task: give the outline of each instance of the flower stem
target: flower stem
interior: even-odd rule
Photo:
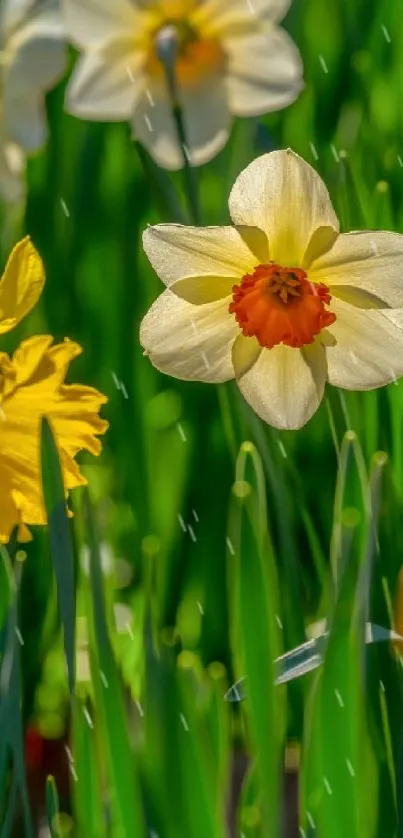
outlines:
[[[179,102],[176,68],[176,61],[178,53],[178,36],[175,26],[165,26],[159,34],[157,45],[157,52],[165,72],[166,80],[177,137],[183,159],[183,177],[184,187],[188,203],[189,211],[193,223],[198,226],[201,222],[201,218],[197,179],[194,169],[190,164],[186,133],[182,109]]]
[[[190,164],[182,110],[178,104],[173,101],[172,110],[178,139],[182,153],[184,166],[183,173],[184,186],[188,202],[189,210],[193,223],[198,226],[201,222],[201,216],[198,192],[198,183],[196,173]]]

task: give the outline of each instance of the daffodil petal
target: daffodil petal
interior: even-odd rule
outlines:
[[[7,98],[4,116],[5,127],[8,135],[12,140],[15,143],[26,152],[34,152],[40,149],[44,144],[46,140],[48,131],[43,106],[39,96],[35,96],[28,91],[25,95],[13,100]]]
[[[156,162],[162,167],[169,170],[178,170],[183,164],[183,158],[178,141],[176,128],[165,85],[157,84],[151,80],[147,80],[135,106],[131,121],[133,138],[139,140]]]
[[[107,429],[107,422],[99,417],[99,409],[106,400],[105,396],[92,388],[78,385],[63,385],[63,379],[69,363],[82,349],[69,340],[51,347],[52,338],[46,335],[34,337],[22,343],[11,359],[4,355],[0,359],[1,368],[0,459],[2,478],[0,485],[0,541],[7,542],[14,527],[18,525],[26,535],[26,525],[46,523],[46,513],[43,502],[42,485],[40,469],[40,432],[41,418],[46,415],[52,426],[60,455],[65,487],[69,489],[86,482],[72,459],[81,448],[98,455],[101,443],[96,437]]]
[[[186,89],[181,87],[179,91],[179,98],[182,109],[187,145],[187,154],[192,165],[201,165],[212,159],[225,144],[228,138],[230,119],[227,103],[227,97],[223,79],[218,76],[210,77]],[[141,141],[150,154],[160,166],[169,170],[176,170],[184,166],[183,156],[178,140],[176,128],[165,84],[149,79],[135,107],[132,120],[133,136]]]
[[[130,0],[113,0],[113,4],[108,0],[62,0],[63,13],[67,30],[71,39],[77,46],[85,48],[96,47],[107,42],[112,37],[119,35],[125,36],[132,31],[135,35],[138,22],[138,14]]]
[[[275,28],[267,34],[260,32],[247,36],[240,33],[237,37],[225,39],[224,45],[228,58],[228,84],[229,106],[231,113],[241,117],[247,117],[284,108],[295,100],[303,87],[302,74],[303,68],[298,50],[291,39],[284,30]]]
[[[69,365],[76,357],[82,353],[81,345],[67,339],[63,343],[52,345],[53,337],[46,335],[36,335],[23,341],[14,353],[12,362],[15,374],[14,385],[18,386],[29,383],[31,385],[35,384],[37,388],[44,386],[48,392],[51,389],[57,390],[62,384],[67,372]]]
[[[247,373],[257,361],[263,349],[255,337],[246,337],[242,334],[239,334],[234,343],[232,349],[232,359],[235,372],[235,376],[239,381],[239,378]]]
[[[340,299],[332,298],[331,308],[337,318],[335,322],[324,334],[328,367],[328,379],[331,384],[349,390],[364,390],[373,389],[384,385],[403,375],[403,332],[381,311],[360,309]]]
[[[169,286],[178,280],[188,277],[210,277],[241,278],[256,265],[256,257],[249,248],[240,233],[234,227],[193,227],[177,224],[160,224],[146,228],[143,234],[143,247],[153,268],[165,285]]]
[[[395,325],[398,329],[403,330],[403,309],[383,309],[382,313],[384,317]]]
[[[45,10],[41,13],[39,9],[37,15],[31,20],[27,17],[27,22],[17,30],[10,40],[9,45],[9,58],[6,62],[4,76],[4,89],[5,103],[10,98],[26,96],[28,91],[38,92],[51,89],[62,76],[66,68],[67,62],[67,51],[65,41],[65,30],[59,11]]]
[[[0,518],[0,543],[4,544],[8,542],[10,537],[13,526],[10,527],[10,521],[14,525],[18,523],[19,519],[19,512],[14,498],[12,492],[1,493]]]
[[[338,292],[351,287],[362,290],[377,297],[393,308],[403,306],[403,234],[381,231],[364,231],[339,235],[330,249],[312,263],[309,269],[309,277],[314,281],[324,282],[330,289],[330,293],[337,296]]]
[[[49,348],[53,341],[53,337],[46,335],[35,336],[22,342],[15,352],[13,358],[13,366],[15,373],[15,377],[13,383],[13,388],[17,387],[27,382],[37,369],[45,353]]]
[[[4,35],[5,39],[8,39],[12,34],[15,29],[19,27],[29,13],[32,6],[32,0],[3,0],[0,4],[0,29]]]
[[[333,209],[326,186],[313,168],[289,149],[263,155],[252,162],[237,178],[230,194],[229,207],[232,220],[237,225],[252,225],[258,227],[267,234],[272,260],[286,266],[300,266],[303,262],[304,255],[315,231],[321,227],[332,227],[338,231],[338,221]]]
[[[204,165],[217,155],[225,145],[229,137],[231,120],[228,108],[228,96],[226,83],[221,73],[208,74],[196,84],[182,86],[179,97],[182,108],[187,145],[188,154],[191,165],[196,166]]]
[[[162,372],[180,379],[213,382],[225,381],[234,377],[231,355],[232,344],[239,333],[239,327],[234,317],[228,313],[229,298],[204,305],[195,306],[179,298],[168,289],[159,296],[145,316],[140,327],[140,342],[153,365]]]
[[[66,107],[69,112],[80,118],[107,121],[130,119],[137,100],[142,94],[144,82],[140,70],[142,63],[142,54],[134,51],[130,37],[126,35],[119,39],[109,40],[107,44],[83,55],[74,71],[66,93]]]
[[[237,378],[237,383],[242,394],[254,411],[267,423],[281,429],[298,429],[307,423],[319,406],[323,395],[326,378],[326,357],[323,348],[316,343],[299,350],[281,344],[271,349],[263,349],[256,362],[249,371]]]
[[[187,301],[195,305],[200,305],[226,298],[231,294],[233,286],[237,283],[237,279],[217,276],[202,276],[200,277],[193,277],[180,280],[170,285],[170,290],[178,296]]]
[[[315,230],[310,240],[304,255],[302,265],[303,269],[308,270],[313,262],[327,252],[332,246],[339,235],[338,231],[334,227],[322,226]]]
[[[27,236],[15,246],[10,255],[4,272],[0,282],[0,334],[8,332],[29,313],[40,297],[45,281],[45,275],[41,258],[30,240]]]
[[[0,192],[5,201],[12,203],[16,203],[24,198],[25,190],[25,184],[23,176],[25,165],[25,157],[21,148],[15,144],[5,141],[0,136]]]
[[[271,24],[278,22],[283,19],[289,8],[291,0],[254,0],[249,4],[244,0],[205,0],[205,2],[198,4],[191,16],[191,21],[196,27],[202,30],[206,37],[222,37],[240,34],[247,34],[261,28],[262,23]]]

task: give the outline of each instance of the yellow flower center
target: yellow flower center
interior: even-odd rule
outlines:
[[[244,335],[256,337],[262,347],[271,348],[281,343],[294,348],[299,348],[313,342],[315,336],[324,328],[336,321],[336,315],[324,308],[332,301],[326,284],[310,283],[303,269],[283,267],[274,263],[258,265],[251,274],[246,274],[238,285],[233,286],[233,298],[229,308],[230,313],[234,313]]]
[[[180,86],[187,87],[197,85],[207,76],[221,71],[225,65],[225,54],[220,43],[217,39],[203,38],[201,33],[190,23],[188,15],[193,4],[180,2],[172,4],[168,2],[164,4],[162,10],[166,15],[158,27],[153,31],[147,59],[147,70],[151,77],[155,79],[164,78],[166,71],[161,54],[161,46],[164,41],[170,41],[173,54],[171,59],[174,63],[176,79]]]

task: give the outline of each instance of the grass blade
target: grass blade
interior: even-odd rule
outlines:
[[[260,791],[262,834],[273,837],[279,834],[280,812],[280,781],[281,753],[285,732],[285,696],[283,687],[275,687],[275,661],[281,650],[279,620],[280,609],[276,567],[267,526],[265,484],[262,464],[258,452],[250,442],[244,442],[238,457],[230,516],[229,538],[233,548],[230,552],[228,569],[230,590],[232,643],[236,672],[248,677],[248,701],[243,706],[248,733],[255,757],[257,777]],[[250,482],[245,480],[250,471]]]
[[[101,724],[105,747],[110,788],[114,838],[141,838],[145,835],[140,795],[139,784],[134,765],[134,759],[130,743],[121,678],[113,653],[107,625],[99,544],[96,534],[92,510],[87,492],[84,492],[84,508],[89,549],[90,583],[93,607],[92,611],[95,645],[92,671],[95,693],[95,704],[99,711],[99,718],[95,722]]]
[[[327,838],[348,835],[352,838],[371,838],[375,834],[377,814],[377,771],[368,729],[365,682],[365,648],[369,590],[376,539],[375,534],[379,505],[379,476],[385,460],[384,455],[379,460],[366,491],[365,505],[368,513],[361,528],[365,538],[361,552],[351,557],[338,581],[337,597],[322,666],[312,688],[306,713],[305,726],[302,794],[304,827],[315,825],[318,835]],[[383,639],[382,632],[370,630],[372,640]],[[360,469],[360,458],[356,463]]]
[[[56,783],[53,776],[48,776],[46,784],[46,806],[47,818],[51,834],[51,838],[59,838],[60,834],[59,813],[59,798]]]
[[[89,703],[77,697],[73,700],[72,723],[72,736],[75,761],[79,774],[79,782],[75,783],[73,789],[74,808],[78,834],[91,838],[104,838],[106,834],[106,822],[105,813],[102,801],[101,780],[98,760],[96,734],[93,718],[95,714],[90,710]]]
[[[50,535],[51,553],[56,582],[60,616],[63,629],[64,644],[68,673],[70,692],[74,687],[75,657],[75,578],[73,545],[67,511],[64,486],[58,451],[49,422],[44,416],[42,423],[41,434],[41,464],[43,491]]]

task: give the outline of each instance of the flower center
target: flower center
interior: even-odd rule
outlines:
[[[283,267],[274,263],[258,265],[251,274],[246,274],[238,285],[233,286],[233,297],[229,309],[230,313],[234,313],[244,335],[256,337],[262,347],[271,348],[281,343],[296,349],[313,342],[315,336],[324,328],[335,322],[337,315],[325,309],[325,305],[329,305],[331,300],[328,287],[324,283],[316,284],[308,281],[306,273],[302,269]]]
[[[204,39],[186,19],[169,18],[153,33],[152,44],[148,56],[147,69],[152,78],[162,78],[165,74],[163,55],[170,51],[172,53],[171,60],[174,65],[176,79],[179,84],[186,87],[197,85],[208,75],[219,71],[223,68],[225,61],[225,55],[219,41],[215,39]]]

